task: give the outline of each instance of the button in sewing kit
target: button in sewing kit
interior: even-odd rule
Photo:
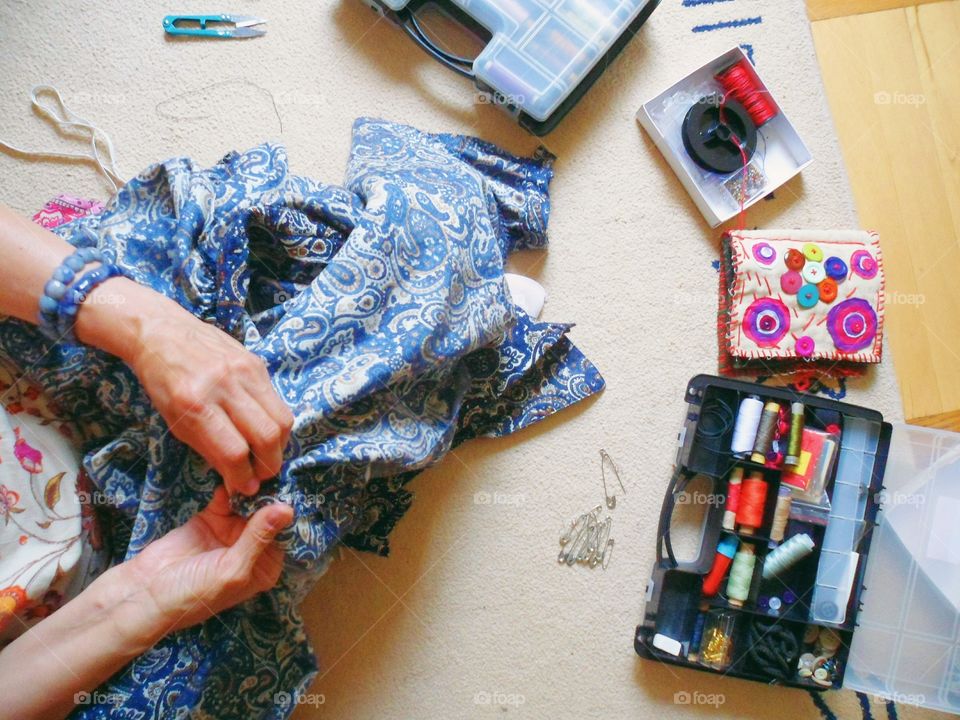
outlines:
[[[703,671],[808,690],[845,688],[887,697],[909,697],[926,707],[960,714],[960,527],[960,434],[888,422],[875,410],[739,380],[700,375],[689,381],[681,444],[660,517],[656,560],[648,583],[643,617],[635,633],[635,651],[643,658]],[[709,493],[726,501],[705,505],[696,557],[677,558],[671,538],[674,508],[692,481],[712,483]],[[806,261],[820,263],[824,258],[810,247]],[[825,262],[827,272],[840,273],[836,263]],[[689,526],[676,531],[689,538]]]
[[[736,47],[707,63],[643,104],[637,115],[638,120],[657,145],[710,225],[714,227],[742,212],[797,174],[812,161],[812,155],[742,49]]]

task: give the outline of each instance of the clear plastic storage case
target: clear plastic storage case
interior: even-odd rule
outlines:
[[[504,106],[518,115],[520,123],[536,134],[549,132],[597,78],[657,6],[659,0],[446,0],[489,33],[489,41],[479,54],[468,63],[437,46],[423,29],[417,26],[415,12],[426,3],[421,0],[364,0],[387,11],[399,23],[407,26],[407,32],[438,60],[474,78],[480,89],[493,91]]]

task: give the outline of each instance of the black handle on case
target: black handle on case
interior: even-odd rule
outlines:
[[[677,497],[698,474],[684,474],[681,467],[677,466],[668,486],[661,510],[658,528],[657,553],[657,566],[666,569],[676,568],[680,564],[675,557],[670,536],[673,513]],[[720,525],[723,508],[718,505],[711,505],[707,508],[699,552],[695,561],[684,563],[686,569],[706,572],[712,562],[712,553],[721,531]],[[717,486],[717,479],[712,479],[714,492]]]
[[[472,69],[473,59],[456,56],[443,50],[427,35],[420,25],[416,17],[415,11],[408,8],[405,8],[397,13],[401,21],[401,26],[408,36],[433,58],[455,72],[469,78],[474,78],[474,74]]]
[[[659,518],[657,548],[657,564],[661,567],[676,568],[678,564],[673,551],[670,536],[670,529],[672,522],[672,516],[676,501],[676,493],[686,486],[686,481],[681,484],[682,476],[679,466],[677,467],[667,487]],[[668,563],[664,559],[664,550],[666,551]]]

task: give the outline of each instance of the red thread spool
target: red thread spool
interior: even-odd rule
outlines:
[[[754,472],[746,479],[742,483],[739,501],[739,507],[736,518],[742,533],[749,534],[754,534],[758,528],[762,525],[767,491],[767,485],[760,472]]]
[[[768,91],[761,86],[756,75],[748,65],[746,60],[742,60],[715,76],[717,80],[727,93],[743,105],[757,126],[761,126],[780,113]]]

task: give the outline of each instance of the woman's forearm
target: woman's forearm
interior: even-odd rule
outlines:
[[[0,265],[0,314],[13,316],[32,323],[37,323],[39,301],[44,291],[44,286],[55,270],[75,248],[56,235],[0,205],[0,258],[5,259]],[[85,343],[102,349],[130,362],[142,348],[143,325],[152,317],[189,314],[175,302],[126,278],[114,277],[97,286],[85,301],[77,317],[76,334]]]
[[[104,573],[79,595],[19,637],[0,653],[0,718],[34,719],[45,720],[66,715],[83,695],[91,691],[159,640],[168,630],[159,611],[154,611],[151,595],[142,590],[140,581],[130,575],[127,565],[121,564]],[[109,703],[111,698],[94,698]]]

